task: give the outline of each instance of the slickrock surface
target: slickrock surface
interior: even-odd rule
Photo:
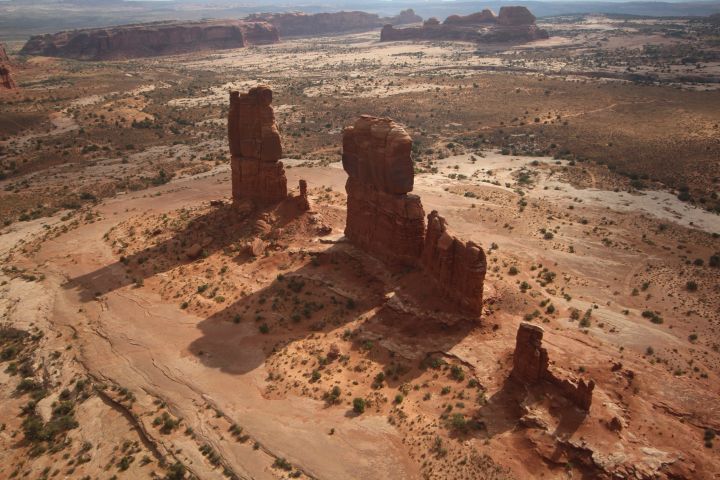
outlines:
[[[446,220],[439,215],[437,211],[432,211],[429,216],[422,257],[423,266],[435,277],[446,296],[458,302],[471,311],[480,314],[482,310],[483,294],[483,287],[487,266],[485,254],[480,246],[472,242],[463,242],[449,233]]]
[[[512,378],[526,385],[531,385],[546,381],[556,386],[566,398],[583,410],[589,411],[592,401],[592,395],[595,385],[593,380],[586,381],[582,379],[570,379],[562,378],[550,370],[547,350],[542,345],[544,331],[541,327],[526,323],[521,323],[517,332],[515,352],[513,358],[513,369],[511,373]]]
[[[282,163],[278,161],[282,156],[282,146],[272,106],[272,90],[266,86],[258,86],[243,95],[236,91],[230,93],[230,108],[228,116],[228,135],[231,154],[232,186],[233,201],[250,200],[257,205],[265,205],[279,202],[287,197],[287,181]]]
[[[26,55],[36,55],[62,57],[83,60],[111,60],[184,53],[203,50],[237,48],[249,45],[275,43],[279,41],[278,33],[273,25],[263,22],[249,22],[237,20],[210,20],[194,22],[159,22],[59,32],[54,34],[38,35],[31,37],[19,53]]]
[[[424,213],[419,197],[407,194],[413,189],[413,168],[410,156],[412,143],[410,136],[400,125],[387,118],[361,116],[354,125],[345,129],[343,135],[343,166],[348,175],[346,190],[348,195],[346,235],[353,243],[387,261],[393,261],[413,265],[422,252],[425,232]]]
[[[434,18],[429,19],[420,27],[410,27],[397,29],[390,25],[385,25],[381,32],[381,41],[418,40],[447,40],[486,43],[524,42],[548,38],[547,31],[538,28],[535,24],[535,18],[526,7],[502,7],[497,17],[488,9],[465,16],[451,15],[442,24]]]

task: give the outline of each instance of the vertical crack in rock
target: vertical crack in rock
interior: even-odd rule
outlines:
[[[241,94],[236,91],[230,92],[230,108],[228,116],[228,133],[231,156],[232,184],[233,203],[249,200],[259,206],[270,205],[281,201],[287,197],[287,181],[283,165],[279,160],[282,156],[282,150],[280,136],[276,123],[272,106],[272,91],[269,87],[262,85],[250,89],[248,93]]]

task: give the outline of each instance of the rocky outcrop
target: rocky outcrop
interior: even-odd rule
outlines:
[[[70,58],[82,60],[111,60],[185,53],[193,51],[238,48],[255,44],[275,43],[279,41],[278,33],[274,26],[264,22],[250,22],[235,20],[210,20],[194,22],[158,22],[92,29],[65,31],[54,34],[32,36],[19,53],[26,55],[38,55]]]
[[[281,201],[287,197],[287,182],[282,162],[278,161],[282,156],[280,135],[276,125],[272,105],[272,90],[266,86],[258,86],[243,94],[236,91],[230,92],[230,108],[228,116],[228,135],[231,154],[232,200],[237,204],[244,200],[249,200],[258,206],[268,205]]]
[[[409,193],[413,190],[414,173],[411,155],[412,139],[402,127],[388,118],[362,116],[352,126],[345,129],[343,136],[343,166],[348,175],[346,186],[347,196],[347,217],[345,235],[355,245],[384,260],[396,264],[422,268],[436,283],[441,292],[466,310],[477,314],[481,313],[483,288],[486,266],[485,255],[481,247],[471,242],[464,242],[449,234],[446,220],[434,211],[428,216],[428,226],[426,230],[423,206],[419,197]]]
[[[349,240],[365,250],[387,261],[414,265],[422,252],[425,232],[424,213],[419,197],[407,193],[413,190],[414,175],[412,161],[410,156],[412,143],[411,138],[401,126],[387,118],[379,118],[363,115],[354,124],[343,131],[343,166],[348,175],[346,189],[348,197],[345,235]]]
[[[591,380],[562,378],[550,370],[548,352],[542,345],[544,331],[541,327],[526,323],[521,323],[517,333],[511,378],[521,383],[528,385],[537,384],[541,382],[548,382],[556,387],[570,401],[583,410],[589,411],[592,401],[592,393],[596,384]]]
[[[7,54],[4,45],[0,43],[0,88],[7,89],[13,89],[17,87],[12,77],[12,75],[9,56]]]
[[[500,9],[497,19],[497,24],[501,26],[512,26],[531,25],[535,24],[536,18],[525,6],[502,6]]]
[[[0,64],[9,64],[10,60],[5,47],[1,42],[0,44]]]
[[[299,195],[297,198],[297,202],[298,206],[301,211],[309,211],[311,207],[310,206],[307,189],[307,182],[303,179],[299,179]]]
[[[463,242],[449,233],[446,220],[439,215],[437,211],[432,211],[428,217],[427,227],[422,256],[422,263],[426,270],[432,274],[447,297],[452,299],[463,305],[467,309],[479,314],[482,309],[483,287],[487,266],[485,254],[480,246],[472,242]]]
[[[263,13],[249,15],[245,20],[267,22],[276,27],[281,36],[311,36],[356,31],[365,31],[374,29],[386,24],[394,25],[419,22],[423,19],[416,15],[412,9],[402,10],[398,16],[382,18],[375,14],[357,11],[309,14],[303,13]]]
[[[524,42],[548,38],[547,31],[538,28],[535,24],[535,18],[526,7],[502,7],[497,17],[488,9],[465,16],[451,15],[442,24],[434,18],[429,19],[420,27],[395,28],[391,25],[385,25],[381,32],[381,41],[418,40],[435,40],[462,41],[480,43],[493,43]]]
[[[448,16],[443,23],[446,25],[471,25],[492,24],[497,22],[497,18],[493,12],[489,9],[485,9],[480,12],[478,12],[464,16],[454,15]]]

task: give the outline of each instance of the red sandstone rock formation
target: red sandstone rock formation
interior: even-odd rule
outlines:
[[[544,381],[548,382],[556,386],[564,396],[581,409],[588,411],[591,405],[593,392],[595,385],[594,381],[590,380],[586,382],[584,379],[562,379],[550,370],[547,350],[541,345],[544,331],[541,327],[526,323],[521,323],[517,333],[515,350],[513,360],[513,369],[511,373],[512,378],[524,384],[532,385]]]
[[[395,28],[390,25],[385,25],[381,32],[381,41],[418,40],[438,40],[463,41],[481,43],[493,43],[524,42],[548,38],[547,31],[538,28],[535,24],[535,17],[524,7],[502,7],[498,18],[489,9],[465,16],[454,15],[449,17],[441,24],[435,19],[430,19],[424,23],[422,27]]]
[[[276,125],[272,105],[272,90],[266,86],[259,86],[242,95],[235,91],[230,93],[230,108],[228,116],[228,135],[231,154],[232,186],[233,201],[237,204],[242,200],[250,200],[260,206],[279,202],[287,197],[287,182],[282,163],[278,161],[282,156],[281,139]]]
[[[536,18],[525,6],[503,6],[500,10],[497,19],[497,24],[503,26],[510,26],[531,25],[535,24]]]
[[[447,25],[472,25],[491,24],[495,23],[497,19],[494,13],[489,8],[466,16],[452,15],[446,18],[446,19],[443,23]]]
[[[301,211],[310,211],[310,205],[307,192],[307,182],[303,179],[299,179],[299,188],[298,205]]]
[[[412,161],[410,157],[412,142],[410,137],[402,127],[388,118],[379,118],[363,115],[354,124],[343,131],[343,166],[349,177],[346,184],[348,197],[345,235],[354,243],[365,250],[387,261],[414,265],[422,252],[425,232],[424,213],[419,197],[407,194],[413,189],[414,175]]]
[[[0,64],[0,87],[7,89],[13,89],[17,87],[12,77],[11,72],[8,65],[4,64]]]
[[[0,87],[7,89],[13,89],[17,87],[12,77],[12,74],[10,66],[10,61],[9,57],[6,52],[4,45],[0,43]]]
[[[0,43],[0,63],[4,63],[5,64],[10,63],[10,61],[9,56],[8,56],[4,45]]]
[[[250,22],[235,20],[211,20],[194,22],[159,22],[92,29],[65,31],[52,34],[32,36],[19,53],[27,55],[38,55],[62,57],[83,60],[109,60],[175,54],[203,50],[238,48],[254,44],[275,43],[279,41],[278,33],[274,26],[263,22]]]
[[[470,311],[480,314],[482,310],[483,288],[487,265],[485,254],[482,248],[473,242],[464,242],[453,236],[448,232],[447,223],[436,211],[432,211],[428,217],[428,221],[422,257],[422,263],[426,270],[432,274],[445,294],[461,304]]]
[[[450,235],[445,220],[434,211],[428,217],[428,227],[426,233],[423,207],[419,197],[409,194],[413,189],[414,175],[411,153],[412,140],[403,128],[388,118],[361,116],[353,126],[345,129],[343,137],[343,166],[348,174],[346,189],[348,195],[347,208],[346,237],[357,246],[386,261],[411,266],[421,266],[437,283],[444,295],[473,313],[480,314],[482,307],[483,284],[486,271],[486,259],[482,248],[471,242],[466,243]]]

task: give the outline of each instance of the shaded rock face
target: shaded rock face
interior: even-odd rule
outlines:
[[[497,19],[497,24],[503,26],[510,26],[531,25],[535,24],[536,18],[525,6],[503,6],[500,10]]]
[[[274,26],[263,22],[251,22],[227,20],[217,21],[181,22],[159,22],[103,28],[59,32],[55,34],[39,35],[31,37],[20,52],[21,54],[51,56],[87,60],[111,60],[184,53],[203,50],[238,48],[254,44],[275,43],[279,41],[278,33]]]
[[[497,18],[491,10],[485,10],[465,16],[454,15],[450,16],[441,24],[436,19],[432,18],[425,22],[422,27],[395,28],[390,25],[385,25],[381,32],[381,41],[420,40],[438,40],[461,41],[480,43],[491,43],[524,42],[548,38],[548,33],[535,25],[535,18],[526,7],[502,7]]]
[[[10,61],[9,56],[8,56],[4,45],[0,43],[0,63],[10,63]]]
[[[382,22],[378,15],[357,11],[349,12],[321,13],[316,14],[294,13],[280,13],[276,14],[266,13],[251,15],[247,19],[254,21],[261,21],[270,23],[277,28],[281,36],[292,36],[313,35],[343,32],[357,30],[367,30],[381,26]]]
[[[355,245],[388,262],[421,268],[438,283],[438,289],[446,296],[473,313],[481,314],[483,286],[486,269],[485,251],[474,243],[461,241],[449,233],[446,220],[434,211],[428,217],[428,228],[426,229],[424,211],[420,198],[409,193],[413,190],[414,174],[411,153],[412,139],[402,127],[388,118],[361,116],[352,127],[345,128],[343,136],[343,166],[348,175],[346,186],[347,196],[347,218],[345,235]]]
[[[0,64],[0,87],[7,89],[13,89],[17,87],[12,77],[11,72],[9,68],[6,64]]]
[[[228,134],[231,158],[232,196],[235,204],[243,200],[249,200],[259,206],[272,204],[287,198],[287,182],[283,166],[279,160],[282,156],[280,135],[276,125],[272,105],[272,90],[266,86],[258,86],[243,94],[235,91],[230,93],[230,108],[228,116]]]
[[[447,223],[436,211],[432,211],[428,217],[427,228],[422,256],[422,263],[426,270],[434,276],[447,297],[451,298],[460,303],[467,309],[477,313],[482,313],[483,287],[487,266],[485,254],[482,248],[473,242],[464,242],[453,236],[448,232]]]
[[[517,333],[515,351],[513,357],[513,369],[510,377],[523,384],[532,385],[544,381],[552,384],[569,400],[583,410],[589,411],[592,401],[592,395],[595,385],[594,380],[574,379],[562,378],[550,370],[547,350],[542,345],[544,331],[541,327],[526,323],[521,323]]]
[[[413,189],[414,173],[410,155],[412,143],[411,138],[403,128],[388,118],[361,116],[352,127],[347,127],[343,133],[343,166],[348,175],[346,189],[348,197],[345,235],[349,240],[365,250],[387,261],[413,265],[422,252],[425,232],[424,213],[419,197],[407,194]]]
[[[4,89],[13,89],[17,87],[12,77],[10,66],[10,61],[9,57],[6,52],[4,45],[0,43],[0,87]]]
[[[541,327],[526,323],[522,323],[519,328],[517,333],[515,350],[513,358],[513,369],[510,376],[523,383],[530,384],[537,383],[544,379],[548,371],[549,366],[549,362],[547,350],[542,347],[542,342],[544,331]]]

